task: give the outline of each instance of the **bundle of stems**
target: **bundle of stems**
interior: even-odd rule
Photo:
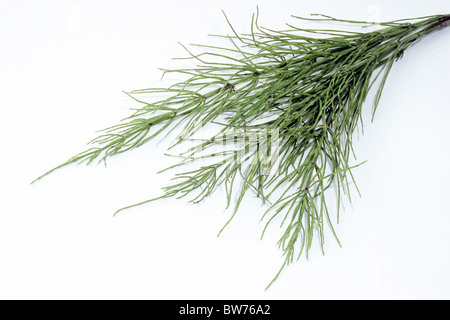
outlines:
[[[73,163],[93,163],[138,148],[157,136],[175,129],[180,129],[173,146],[193,140],[194,135],[204,126],[215,126],[216,131],[180,155],[183,160],[169,169],[178,168],[199,160],[204,161],[192,170],[176,174],[172,184],[164,188],[162,196],[126,208],[144,204],[157,199],[190,197],[190,201],[196,203],[206,198],[219,188],[224,187],[227,207],[235,202],[229,223],[236,214],[246,194],[254,193],[268,206],[262,218],[269,216],[266,226],[279,219],[283,231],[278,244],[285,258],[275,280],[282,270],[303,252],[307,255],[316,236],[323,248],[325,237],[324,226],[328,224],[336,239],[327,198],[327,190],[332,189],[336,197],[336,215],[338,220],[343,197],[350,198],[350,186],[355,184],[350,159],[353,154],[352,135],[362,120],[361,112],[366,98],[374,85],[378,86],[373,105],[373,113],[377,108],[386,80],[394,62],[402,57],[405,50],[429,34],[450,25],[450,15],[440,15],[378,23],[344,20],[322,15],[306,18],[294,17],[304,22],[341,24],[342,28],[332,29],[305,29],[291,25],[285,30],[277,31],[260,27],[257,12],[252,18],[250,34],[237,34],[231,25],[232,35],[218,36],[227,39],[229,46],[196,45],[206,51],[196,55],[185,47],[191,59],[197,63],[196,67],[163,71],[188,78],[167,88],[153,88],[134,91],[127,94],[143,105],[116,126],[104,130],[101,135],[92,141],[88,149],[40,177],[36,181],[58,169]],[[155,101],[144,101],[137,97],[142,94],[163,97]],[[223,152],[207,151],[223,145],[227,146]],[[344,26],[359,27],[355,30],[344,30]],[[214,160],[206,165],[205,159]]]

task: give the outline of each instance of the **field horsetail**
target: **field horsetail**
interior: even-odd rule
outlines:
[[[369,93],[374,90],[373,114],[377,109],[386,80],[395,62],[401,58],[407,49],[432,32],[442,29],[450,24],[450,15],[439,15],[377,23],[336,19],[328,16],[316,15],[309,18],[294,17],[301,23],[332,24],[334,29],[308,29],[288,24],[285,30],[276,31],[260,26],[258,12],[252,16],[251,32],[239,35],[225,16],[232,30],[231,35],[215,35],[230,44],[225,46],[193,45],[203,53],[196,53],[186,46],[187,58],[197,64],[191,68],[164,70],[164,74],[172,74],[183,79],[167,88],[151,88],[126,93],[142,105],[118,125],[106,129],[90,143],[87,149],[40,177],[35,182],[58,169],[74,163],[102,162],[113,156],[138,148],[152,139],[177,129],[179,133],[172,146],[195,143],[179,155],[181,161],[168,169],[182,168],[188,164],[199,164],[195,169],[176,174],[171,184],[164,188],[161,196],[125,208],[120,211],[163,198],[187,198],[194,203],[201,201],[220,188],[226,189],[226,207],[233,206],[230,221],[237,214],[246,194],[255,194],[266,206],[262,215],[267,224],[265,229],[275,221],[281,222],[282,234],[278,244],[283,256],[281,267],[270,286],[284,268],[305,253],[307,257],[314,238],[324,245],[324,225],[328,224],[334,237],[338,239],[333,227],[334,215],[338,220],[343,198],[350,198],[350,187],[357,189],[351,170],[362,164],[350,165],[350,159],[353,155],[352,136],[362,119],[361,112]],[[330,188],[338,196],[333,211],[325,195]],[[194,135],[205,127],[212,128],[210,136],[197,139]],[[145,95],[159,98],[143,102],[140,96]]]

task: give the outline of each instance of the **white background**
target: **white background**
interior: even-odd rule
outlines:
[[[282,262],[274,233],[259,241],[264,224],[259,222],[263,209],[257,200],[248,197],[236,219],[220,237],[215,237],[232,212],[224,210],[223,194],[218,194],[196,207],[182,201],[167,200],[138,208],[113,218],[116,209],[160,194],[160,188],[167,184],[170,174],[156,175],[169,161],[163,154],[168,143],[158,140],[130,153],[110,160],[106,169],[101,166],[69,166],[31,187],[30,182],[40,174],[80,151],[99,129],[112,125],[129,114],[127,108],[136,106],[121,92],[157,85],[161,75],[158,68],[170,65],[172,58],[186,55],[177,43],[209,43],[208,33],[231,33],[220,10],[225,10],[239,32],[249,32],[252,13],[259,4],[262,25],[282,29],[285,22],[296,23],[290,16],[317,13],[358,20],[384,20],[450,13],[449,0],[405,1],[269,1],[153,0],[25,1],[0,0],[0,299],[431,299],[450,298],[450,145],[450,99],[449,76],[450,28],[430,36],[411,48],[392,70],[374,122],[370,122],[371,100],[364,111],[364,135],[355,136],[355,150],[359,161],[369,161],[354,172],[363,198],[354,197],[352,206],[347,206],[336,229],[344,247],[339,247],[329,234],[323,257],[318,246],[312,248],[309,260],[302,259],[285,270],[270,290],[263,291]]]

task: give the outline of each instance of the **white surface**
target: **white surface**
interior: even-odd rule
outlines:
[[[258,240],[263,224],[258,223],[262,210],[257,200],[247,199],[237,218],[219,239],[216,235],[231,213],[223,210],[222,194],[198,206],[186,205],[184,201],[169,200],[138,208],[115,218],[111,215],[117,208],[157,195],[172,175],[155,175],[166,163],[164,143],[152,143],[134,152],[110,160],[108,168],[71,166],[56,173],[34,186],[29,184],[36,176],[80,151],[97,130],[113,124],[128,114],[131,102],[121,91],[149,87],[158,83],[161,74],[158,68],[168,66],[171,58],[185,55],[177,43],[208,42],[207,33],[230,33],[220,10],[224,9],[239,32],[249,31],[251,15],[259,4],[262,25],[275,28],[292,21],[290,15],[322,13],[345,18],[389,20],[450,12],[449,1],[210,1],[153,1],[23,1],[1,0],[0,5],[0,131],[1,141],[0,174],[0,299],[364,299],[429,299],[450,298],[450,167],[450,104],[449,75],[450,29],[434,34],[411,48],[393,68],[374,123],[370,123],[370,100],[365,111],[365,134],[357,139],[355,147],[358,160],[370,160],[354,173],[364,197],[354,199],[353,207],[347,207],[337,228],[343,249],[328,236],[325,257],[314,247],[309,261],[302,260],[287,268],[269,292],[263,290],[282,262],[274,237]]]

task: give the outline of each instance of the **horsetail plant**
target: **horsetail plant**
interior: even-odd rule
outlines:
[[[190,171],[176,174],[171,185],[163,188],[163,195],[120,210],[142,205],[158,199],[190,197],[191,202],[198,203],[221,187],[225,188],[227,209],[234,202],[234,207],[229,223],[237,213],[245,195],[253,192],[268,206],[262,218],[267,218],[266,227],[277,219],[281,219],[282,235],[278,243],[285,261],[269,286],[277,279],[281,271],[304,252],[307,256],[316,235],[323,249],[325,236],[324,227],[327,223],[338,242],[334,229],[327,199],[327,190],[333,189],[336,196],[336,214],[338,223],[343,197],[350,198],[350,184],[356,186],[351,170],[361,164],[351,166],[350,159],[353,154],[352,135],[362,120],[361,112],[365,101],[373,86],[378,86],[373,105],[373,115],[376,110],[389,73],[395,61],[402,57],[405,50],[429,34],[450,25],[450,15],[439,15],[379,23],[345,20],[319,15],[309,18],[294,17],[302,21],[361,27],[356,31],[301,28],[288,24],[286,30],[278,31],[260,27],[257,13],[252,16],[251,33],[239,35],[230,24],[232,35],[217,36],[229,40],[229,46],[196,45],[207,51],[200,54],[194,54],[187,48],[188,58],[199,64],[192,68],[164,70],[164,74],[172,73],[187,79],[166,88],[152,88],[126,93],[143,106],[116,126],[104,130],[100,136],[90,142],[88,149],[40,177],[36,181],[58,169],[74,163],[90,164],[138,148],[154,138],[177,128],[180,132],[171,147],[198,139],[193,139],[199,129],[208,126],[216,128],[213,133],[179,155],[183,159],[169,170],[207,159],[213,163],[199,165]],[[137,97],[143,95],[165,96],[154,101],[143,101]],[[225,146],[225,151],[216,152],[216,146]]]

